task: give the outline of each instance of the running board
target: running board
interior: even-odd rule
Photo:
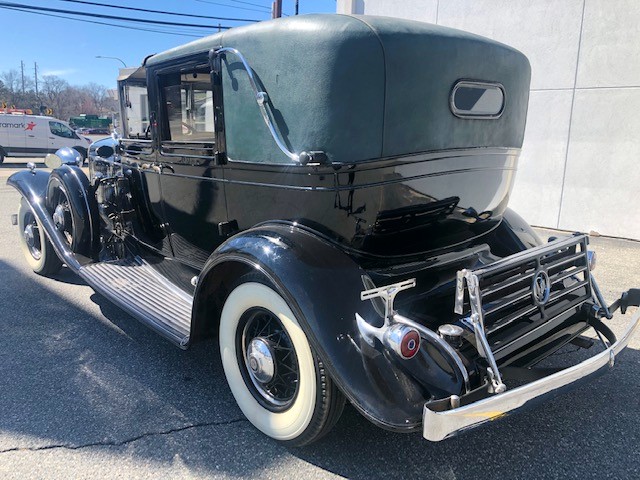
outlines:
[[[185,350],[189,343],[193,298],[168,280],[148,263],[139,257],[133,259],[94,263],[82,266],[77,273],[95,290],[127,312]]]
[[[77,257],[71,250],[59,230],[55,228],[50,214],[46,209],[43,194],[49,176],[47,172],[36,170],[32,171],[24,170],[11,175],[6,183],[18,191],[29,205],[40,225],[44,230],[58,256],[67,267],[82,278],[96,291],[180,347],[186,349],[190,339],[191,315],[193,300],[192,296],[181,290],[158,272],[148,263],[138,257],[128,260],[121,260],[109,262],[89,263],[90,259]]]

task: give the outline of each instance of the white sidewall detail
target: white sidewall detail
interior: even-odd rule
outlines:
[[[280,295],[270,288],[260,283],[247,282],[234,289],[225,302],[221,316],[219,337],[220,349],[224,371],[231,390],[241,411],[253,425],[267,435],[275,439],[284,441],[294,439],[301,435],[311,422],[315,408],[317,392],[315,362],[307,338],[288,305]],[[239,367],[236,352],[236,333],[239,321],[243,313],[252,307],[261,307],[270,311],[276,315],[286,330],[294,346],[299,366],[299,385],[297,395],[292,405],[286,411],[275,413],[264,408],[254,397],[246,385]]]
[[[43,229],[39,227],[38,229],[41,248],[41,255],[39,259],[34,259],[23,235],[25,227],[25,217],[27,213],[32,213],[37,223],[37,218],[33,213],[25,200],[21,197],[18,215],[18,219],[19,241],[21,249],[30,268],[36,272],[42,271],[46,260],[45,255],[46,255],[45,242],[48,240]]]

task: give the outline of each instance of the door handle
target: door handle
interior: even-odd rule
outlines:
[[[35,135],[28,135],[28,137],[33,138],[35,138]]]
[[[49,139],[54,140],[55,140],[55,137],[49,137]]]

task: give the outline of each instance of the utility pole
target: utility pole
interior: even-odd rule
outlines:
[[[299,13],[299,0],[296,0],[295,3],[295,15],[298,15]]]
[[[282,15],[282,0],[274,0],[272,4],[272,18],[280,18]]]
[[[24,69],[24,63],[21,59],[21,80],[22,92],[23,96],[25,92],[25,88]]]
[[[39,98],[38,91],[38,69],[37,64],[38,63],[34,62],[34,68],[35,84],[35,88],[36,98]]]

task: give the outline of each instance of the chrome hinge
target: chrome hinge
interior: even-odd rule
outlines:
[[[503,382],[494,356],[489,345],[485,332],[482,306],[482,302],[478,278],[472,271],[464,269],[457,272],[456,296],[455,303],[454,312],[458,314],[463,314],[464,291],[465,282],[467,288],[471,308],[470,325],[474,332],[476,340],[476,347],[480,356],[486,359],[489,364],[487,371],[493,393],[501,393],[506,391],[506,386]]]
[[[594,292],[597,303],[600,308],[599,313],[604,317],[608,319],[612,319],[613,317],[597,283],[592,273],[590,273],[590,280],[593,292]]]

